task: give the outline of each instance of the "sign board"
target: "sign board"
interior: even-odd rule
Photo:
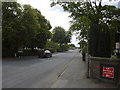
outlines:
[[[117,82],[119,78],[118,79],[119,75],[119,64],[118,63],[116,64],[112,64],[114,63],[110,62],[107,64],[100,64],[100,78],[103,79],[109,80],[115,82]]]
[[[107,67],[103,66],[102,78],[103,77],[110,78],[114,78],[114,67]]]

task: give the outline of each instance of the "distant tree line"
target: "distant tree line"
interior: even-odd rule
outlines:
[[[48,42],[46,46],[46,48],[47,48],[52,51],[55,52],[55,51],[59,52],[66,51],[69,49],[70,45],[71,44],[68,45],[69,42],[70,44],[71,40],[71,35],[72,35],[69,31],[65,31],[65,29],[63,27],[57,26],[53,29],[52,34],[52,36],[51,41]],[[71,47],[73,47],[72,45]]]

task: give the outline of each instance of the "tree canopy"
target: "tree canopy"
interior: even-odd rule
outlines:
[[[43,48],[45,45],[47,41],[51,36],[51,32],[49,31],[51,28],[50,22],[43,16],[39,10],[35,9],[29,5],[20,5],[19,3],[13,2],[3,2],[2,5],[2,12],[3,10],[2,19],[2,36],[3,52],[3,56],[7,56],[6,55],[10,56],[14,55],[14,53],[18,51],[19,48],[25,48],[23,47],[33,48],[37,47],[39,48]]]
[[[66,31],[65,30],[65,29],[59,26],[57,28],[56,26],[53,30],[53,36],[52,40],[55,42],[59,43],[61,47],[62,44],[66,44],[70,42],[71,36],[70,32]]]
[[[54,2],[50,5],[53,6],[57,4],[58,4],[62,6],[64,10],[70,13],[70,17],[74,20],[71,21],[72,24],[70,28],[71,31],[79,31],[79,39],[82,40],[88,40],[88,49],[89,53],[91,56],[102,57],[110,57],[110,56],[112,52],[114,41],[116,31],[120,30],[120,25],[119,27],[120,21],[120,9],[115,7],[115,6],[106,5],[102,6],[102,0],[94,1],[88,0],[88,2],[67,2],[65,3],[59,2],[56,3]]]

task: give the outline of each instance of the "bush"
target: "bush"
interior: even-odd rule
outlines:
[[[68,51],[69,47],[69,45],[68,44],[64,44],[64,46],[63,44],[59,50],[61,52]]]
[[[84,46],[81,50],[82,53],[87,53],[88,51],[88,47],[86,46]]]
[[[57,43],[50,41],[48,41],[46,45],[45,49],[50,50],[52,53],[57,52],[61,52],[68,51],[68,50],[70,46],[67,44],[65,44],[60,47],[61,46]]]
[[[63,52],[63,50],[64,49],[61,48],[57,49],[57,52]]]
[[[110,59],[111,60],[118,60],[118,57],[114,55],[112,55]]]
[[[27,50],[23,50],[23,53],[20,54],[20,56],[30,56],[37,55],[38,54],[38,50],[35,49],[31,50],[33,49],[29,49]]]
[[[50,50],[53,54],[55,52],[60,48],[58,43],[55,43],[51,41],[48,41],[45,48],[46,49]]]

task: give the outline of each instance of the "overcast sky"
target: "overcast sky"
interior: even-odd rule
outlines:
[[[50,7],[50,4],[52,0],[51,1],[49,0],[17,0],[18,3],[25,4],[29,4],[34,8],[36,8],[41,11],[42,15],[44,15],[46,19],[48,19],[50,21],[52,28],[52,29],[56,26],[60,26],[64,28],[66,30],[68,30],[70,26],[70,25],[69,21],[73,20],[67,16],[69,16],[69,13],[64,11],[59,5],[53,6],[55,7]],[[74,34],[72,37],[71,43],[76,44],[74,45],[79,46],[78,43],[80,41],[76,40],[76,36]],[[110,4],[114,5],[113,4],[117,6],[117,3],[113,0],[109,3]],[[108,3],[109,0],[103,0],[106,1],[102,4],[108,4]]]

